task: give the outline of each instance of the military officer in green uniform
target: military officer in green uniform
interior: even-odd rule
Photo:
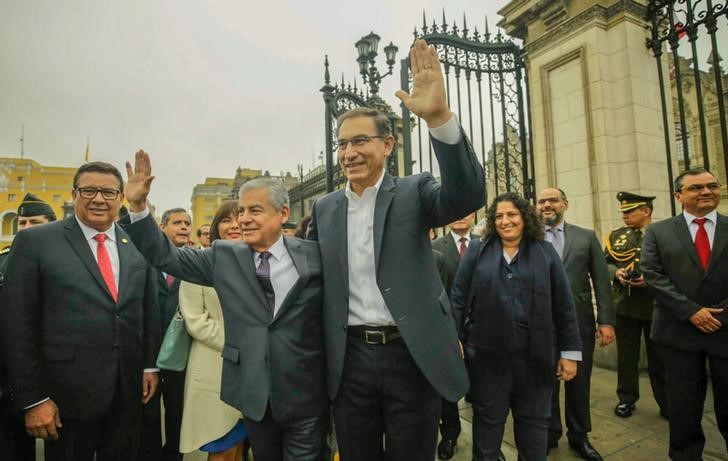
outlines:
[[[663,416],[667,415],[667,403],[664,368],[658,345],[650,339],[651,324],[653,308],[653,299],[639,270],[639,264],[642,239],[647,226],[652,222],[652,216],[654,196],[643,196],[627,192],[618,192],[617,197],[625,226],[611,232],[606,241],[605,255],[612,279],[613,293],[617,316],[616,323],[616,336],[618,355],[618,384],[617,393],[619,401],[614,411],[617,416],[628,417],[632,415],[639,396],[638,365],[640,356],[641,336],[644,335],[648,365],[648,372],[653,393]]]
[[[0,459],[11,461],[28,461],[35,460],[35,440],[26,433],[22,415],[12,412],[10,397],[11,390],[7,384],[6,374],[3,366],[0,363]],[[29,192],[24,198],[17,210],[18,223],[17,227],[18,231],[37,225],[43,224],[57,220],[54,211],[48,204]],[[3,276],[5,272],[10,248],[0,250],[0,290],[2,290]]]

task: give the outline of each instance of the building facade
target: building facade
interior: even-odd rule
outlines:
[[[73,177],[76,171],[77,167],[63,167],[43,165],[32,159],[13,157],[0,157],[0,248],[7,246],[11,243],[17,231],[17,209],[27,192],[33,193],[52,207],[58,219],[62,219],[66,214],[67,210],[72,210],[71,204],[72,198]]]

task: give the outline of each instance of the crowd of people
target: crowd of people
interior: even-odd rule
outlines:
[[[603,248],[594,232],[565,222],[569,202],[563,189],[547,188],[538,193],[535,206],[515,192],[500,194],[486,207],[483,231],[474,234],[475,212],[484,205],[485,174],[448,104],[437,52],[419,39],[410,52],[414,90],[396,96],[427,123],[442,177],[437,182],[429,172],[395,179],[384,168],[395,143],[388,116],[364,107],[339,116],[337,138],[339,163],[347,179],[346,187],[319,198],[298,228],[288,225],[290,211],[287,193],[281,182],[263,177],[242,184],[238,199],[222,203],[211,223],[196,230],[199,247],[191,245],[191,218],[184,208],[169,209],[157,224],[146,203],[154,180],[150,155],[140,150],[126,166],[127,181],[113,164],[90,161],[79,168],[73,180],[73,216],[57,222],[51,208],[29,193],[18,210],[20,229],[8,253],[0,255],[0,347],[3,409],[0,453],[3,459],[34,460],[35,438],[44,440],[45,460],[181,460],[184,453],[201,450],[213,461],[248,459],[250,450],[256,461],[322,461],[332,458],[332,435],[341,461],[417,461],[453,458],[461,430],[457,403],[464,395],[473,405],[473,461],[504,460],[501,448],[507,415],[512,413],[519,459],[543,461],[563,436],[559,400],[563,381],[567,442],[583,460],[603,459],[590,441],[590,381],[594,349],[617,341],[619,363],[616,416],[629,418],[636,409],[641,334],[646,340],[650,381],[662,416],[670,420],[669,458],[676,460],[699,460],[705,442],[701,422],[708,378],[712,380],[717,425],[728,442],[728,334],[724,310],[728,301],[728,217],[717,213],[721,185],[705,168],[685,171],[675,179],[675,197],[685,211],[672,219],[651,223],[653,197],[621,192],[617,195],[625,226],[610,233]],[[181,367],[161,358],[160,348],[183,354]],[[448,232],[433,241],[432,229],[448,226]]]

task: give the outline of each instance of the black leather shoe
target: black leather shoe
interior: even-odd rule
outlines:
[[[582,459],[589,461],[603,461],[603,458],[601,456],[594,448],[588,440],[585,440],[580,442],[569,442],[569,445],[579,454]]]
[[[457,447],[457,440],[449,439],[443,439],[438,445],[437,453],[439,460],[447,460],[451,459],[456,451]]]
[[[505,456],[503,452],[501,450],[498,459],[498,461],[507,461]]]
[[[632,416],[632,415],[636,408],[634,404],[624,402],[620,402],[615,408],[614,411],[615,415],[625,418]]]

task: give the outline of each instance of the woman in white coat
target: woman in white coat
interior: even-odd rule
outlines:
[[[200,450],[208,453],[208,461],[237,461],[241,459],[247,435],[240,411],[224,403],[220,398],[222,363],[221,353],[224,343],[224,331],[221,306],[215,289],[182,281],[179,292],[179,303],[186,329],[193,339],[188,358],[184,394],[184,405],[180,439],[180,452],[185,453]],[[217,211],[210,228],[211,241],[218,239],[242,241],[242,234],[237,221],[237,201],[231,200],[223,203]]]

